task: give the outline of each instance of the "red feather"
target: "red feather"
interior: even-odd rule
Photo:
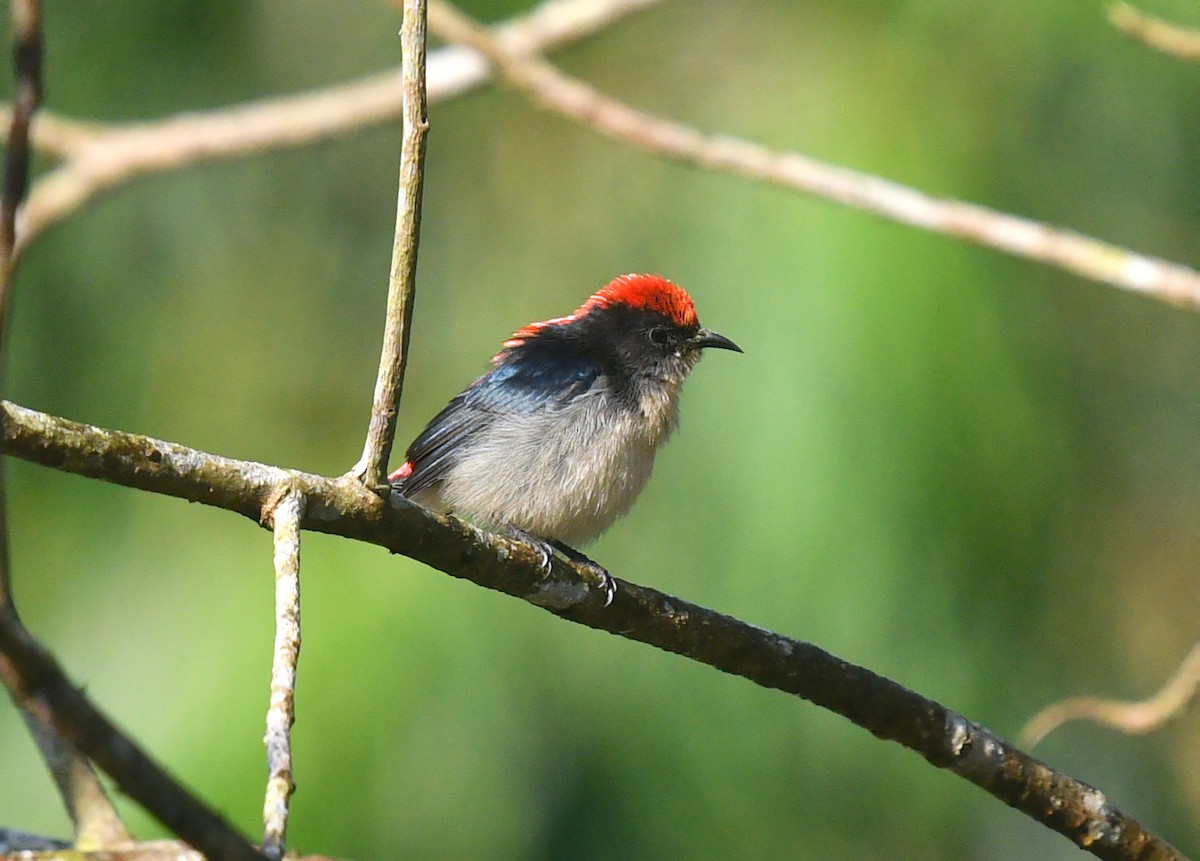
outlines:
[[[572,322],[595,310],[620,304],[661,314],[683,329],[698,326],[698,319],[692,299],[684,289],[667,279],[657,275],[639,274],[625,274],[614,279],[594,294],[572,314],[527,325],[517,330],[503,345],[508,350],[519,346],[527,339],[534,336],[545,327]],[[494,363],[503,356],[503,352],[492,359]]]

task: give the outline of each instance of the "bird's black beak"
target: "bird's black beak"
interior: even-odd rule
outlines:
[[[742,353],[742,349],[735,343],[729,339],[719,334],[706,329],[700,329],[697,333],[691,340],[692,347],[698,348],[714,348],[730,350]]]

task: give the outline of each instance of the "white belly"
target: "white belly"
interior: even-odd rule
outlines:
[[[515,526],[539,537],[558,540],[573,546],[589,543],[631,508],[650,475],[657,449],[677,424],[677,385],[653,398],[644,398],[639,410],[598,408],[608,392],[596,389],[563,408],[532,415],[515,415],[496,420],[481,439],[457,462],[440,485],[418,495],[417,502],[471,518],[484,527]],[[553,420],[554,433],[546,432],[548,418]]]

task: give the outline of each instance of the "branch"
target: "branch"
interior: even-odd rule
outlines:
[[[15,103],[9,117],[3,184],[0,194],[0,356],[2,360],[16,264],[15,237],[17,214],[28,188],[30,168],[30,135],[34,115],[41,101],[43,46],[40,3],[36,0],[14,0],[9,7],[14,44]],[[18,708],[53,779],[74,826],[76,845],[87,849],[129,841],[130,836],[88,760],[70,747],[40,713],[37,706],[4,678],[11,698]],[[3,467],[0,463],[0,608],[11,615],[13,625],[20,625],[11,591],[10,558],[8,543],[7,498]]]
[[[208,857],[225,861],[264,861],[264,857],[232,829],[224,820],[194,799],[92,705],[88,698],[67,678],[52,656],[25,630],[10,605],[0,606],[0,680],[20,699],[34,709],[39,720],[108,773],[123,792],[143,806],[164,825]]]
[[[40,0],[13,0],[10,10],[14,44],[13,53],[15,72],[15,98],[10,118],[6,149],[3,187],[0,191],[0,340],[3,336],[15,263],[16,225],[17,210],[28,190],[30,159],[29,135],[33,117],[42,98],[42,43]]]
[[[1181,27],[1141,12],[1130,4],[1122,2],[1111,5],[1108,15],[1110,23],[1127,35],[1158,51],[1189,62],[1200,62],[1200,31]]]
[[[300,522],[304,515],[305,499],[298,493],[288,490],[278,503],[265,508],[266,519],[273,524],[275,581],[276,627],[270,698],[264,742],[267,748],[269,774],[264,803],[264,854],[273,861],[280,861],[285,852],[289,799],[295,788],[293,777],[290,731],[295,719],[294,700],[297,663],[301,644],[300,623]]]
[[[1070,698],[1050,705],[1030,719],[1020,733],[1020,745],[1031,748],[1064,723],[1074,720],[1088,720],[1130,734],[1143,734],[1159,728],[1170,719],[1179,715],[1195,697],[1200,686],[1200,643],[1196,643],[1176,671],[1153,696],[1139,702],[1127,702],[1090,697]]]
[[[474,50],[457,47],[442,49],[429,58],[429,98],[432,103],[466,93],[488,79],[486,55],[521,87],[515,68],[548,70],[565,85],[556,90],[576,105],[548,103],[550,107],[623,142],[695,165],[819,196],[887,218],[1069,271],[1079,276],[1190,308],[1200,307],[1200,274],[1194,269],[1074,232],[953,199],[937,198],[887,180],[725,136],[713,136],[636,111],[603,96],[530,56],[582,37],[659,0],[548,0],[528,15],[484,33]],[[401,90],[393,71],[322,90],[128,126],[95,125],[41,113],[33,142],[46,152],[70,156],[68,161],[35,184],[18,227],[17,254],[34,238],[102,193],[147,175],[177,170],[210,161],[242,157],[281,148],[303,146],[394,120],[401,112]]]
[[[36,182],[19,224],[16,253],[20,254],[34,238],[99,195],[144,176],[183,169],[211,161],[244,157],[284,148],[301,147],[394,120],[402,114],[403,91],[397,71],[391,70],[349,83],[292,96],[266,99],[210,111],[186,113],[155,121],[119,126],[81,122],[43,113],[33,142],[42,150],[68,157],[66,162]],[[498,28],[498,37],[513,49],[547,51],[591,34],[629,14],[652,5],[661,0],[547,0],[525,16],[516,17]],[[437,51],[429,60],[429,99],[434,102],[462,95],[490,79],[488,65],[473,52],[454,47]]]
[[[618,142],[709,170],[726,173],[818,196],[933,232],[953,236],[1179,306],[1200,310],[1200,272],[1166,260],[1150,257],[1084,235],[957,200],[931,197],[913,188],[792,153],[775,151],[754,143],[723,135],[713,135],[633,109],[562,73],[543,60],[500,43],[496,36],[441,0],[433,0],[429,11],[431,28],[444,38],[467,45],[487,58],[508,81],[535,99],[540,105]]]
[[[843,716],[881,738],[896,741],[980,787],[1101,858],[1128,861],[1181,861],[1181,853],[1109,804],[1103,793],[1049,768],[968,719],[889,680],[811,646],[643,586],[618,579],[615,597],[607,608],[600,590],[588,590],[585,573],[556,558],[549,574],[543,573],[539,553],[530,545],[479,530],[459,520],[427,511],[394,493],[384,500],[350,477],[333,479],[217,456],[169,442],[69,421],[0,401],[5,453],[67,472],[223,508],[255,518],[275,487],[286,482],[309,501],[301,527],[375,544],[487,588],[511,594],[566,619],[663,649],[807,700]]]
[[[185,844],[174,840],[144,841],[112,849],[96,850],[69,849],[60,841],[0,828],[0,861],[206,861],[205,857]],[[308,855],[304,856],[288,855],[289,861],[338,861],[326,856]],[[210,856],[207,861],[219,861]]]
[[[38,0],[15,0],[10,8],[11,26],[13,30],[16,102],[10,115],[5,155],[3,182],[0,188],[0,360],[4,354],[6,323],[15,266],[15,227],[17,212],[27,190],[30,163],[29,134],[32,118],[41,97],[41,40],[40,7]],[[0,465],[0,607],[12,605],[6,505],[2,465]]]
[[[90,762],[63,740],[52,724],[47,722],[38,702],[25,699],[17,689],[9,688],[10,696],[21,712],[25,723],[53,780],[73,825],[74,834],[73,847],[80,850],[105,850],[130,843],[132,838]],[[0,669],[0,677],[7,688],[11,679]],[[0,654],[0,663],[6,659]]]
[[[370,488],[385,487],[384,476],[394,440],[398,409],[407,361],[416,278],[425,154],[428,128],[426,86],[426,0],[405,0],[401,41],[402,45],[403,135],[400,160],[397,211],[382,351],[367,435],[362,456],[351,472]]]

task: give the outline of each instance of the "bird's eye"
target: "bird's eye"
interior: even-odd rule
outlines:
[[[654,326],[649,330],[648,335],[649,340],[654,344],[658,346],[665,346],[669,343],[670,337],[665,327],[661,326]]]

